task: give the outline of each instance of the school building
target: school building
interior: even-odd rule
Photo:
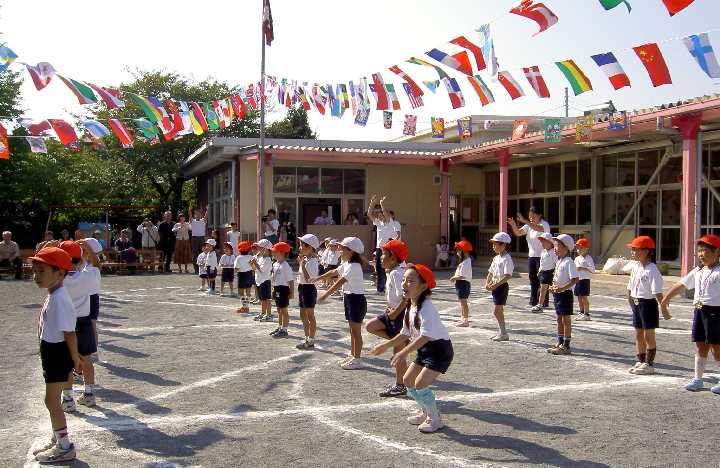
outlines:
[[[491,255],[487,240],[497,229],[508,230],[505,219],[534,205],[542,209],[553,231],[591,238],[595,258],[627,254],[626,243],[636,235],[651,235],[658,245],[658,261],[685,272],[694,265],[694,240],[698,234],[720,230],[720,94],[630,112],[630,130],[609,131],[607,117],[596,117],[591,143],[576,143],[574,119],[563,120],[562,142],[546,144],[542,131],[543,117],[530,117],[530,132],[520,139],[510,140],[514,116],[472,116],[473,138],[469,140],[429,142],[428,134],[393,142],[376,142],[267,139],[263,164],[258,159],[258,139],[213,138],[191,155],[184,164],[185,176],[197,178],[200,201],[210,206],[209,226],[219,228],[236,219],[248,239],[259,235],[259,211],[275,208],[282,218],[294,222],[299,235],[308,232],[339,237],[358,231],[369,249],[373,246],[371,226],[341,226],[348,213],[356,213],[361,220],[371,194],[386,194],[387,203],[403,226],[403,239],[409,243],[414,261],[432,262],[434,245],[442,233],[455,240],[464,237],[476,245],[479,255]],[[327,209],[339,226],[311,226],[320,209]],[[512,251],[520,258],[528,252],[523,238],[513,240]]]

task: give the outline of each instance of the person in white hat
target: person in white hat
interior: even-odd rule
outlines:
[[[304,340],[296,346],[297,349],[304,350],[313,350],[316,331],[316,321],[314,311],[315,306],[317,302],[317,288],[311,280],[319,275],[319,264],[316,253],[320,245],[318,238],[312,234],[306,234],[299,237],[299,268],[297,277],[298,285],[298,293],[300,313],[300,317],[303,324],[304,336]]]
[[[342,263],[337,269],[331,270],[311,281],[316,282],[331,278],[338,278],[331,287],[318,299],[318,303],[322,303],[337,290],[342,287],[345,316],[348,323],[351,339],[351,354],[338,362],[341,368],[347,370],[363,368],[361,354],[363,342],[362,337],[362,326],[367,310],[367,304],[365,296],[361,254],[364,252],[364,245],[358,237],[346,237],[340,242]]]
[[[256,321],[272,321],[272,306],[271,302],[272,296],[272,284],[271,280],[272,266],[271,250],[273,246],[271,242],[267,239],[261,239],[253,245],[257,248],[257,253],[254,258],[249,262],[255,273],[255,283],[257,287],[258,298],[261,304],[261,312],[253,318]]]
[[[557,256],[555,252],[551,233],[544,232],[537,235],[538,242],[541,242],[542,248],[539,267],[538,276],[540,284],[538,303],[529,310],[534,313],[542,313],[544,308],[548,306],[548,290],[552,282],[556,265],[558,260]]]
[[[494,341],[509,341],[509,336],[506,329],[504,310],[509,292],[509,285],[508,281],[511,279],[514,269],[514,264],[512,258],[508,252],[508,248],[511,242],[510,236],[504,232],[497,232],[490,240],[493,250],[496,254],[488,270],[485,287],[487,291],[491,292],[494,306],[494,315],[498,324],[498,334],[490,338]]]
[[[94,280],[93,283],[95,289],[94,293],[89,295],[90,303],[90,313],[89,315],[91,322],[96,344],[96,356],[99,361],[103,361],[102,353],[99,346],[99,337],[97,331],[97,320],[99,316],[100,302],[100,298],[99,293],[101,289],[101,264],[97,255],[104,250],[101,244],[96,238],[85,238],[78,242],[83,249],[83,258],[86,262],[85,271],[89,273]]]
[[[566,355],[571,353],[570,348],[572,321],[574,298],[572,289],[578,280],[578,274],[576,266],[570,255],[574,248],[575,242],[573,238],[566,234],[560,234],[553,239],[558,260],[555,270],[552,284],[550,290],[553,294],[557,320],[557,344],[548,349],[549,353],[556,355]]]
[[[215,279],[217,275],[218,261],[217,254],[215,249],[217,242],[215,239],[211,238],[207,239],[203,247],[203,251],[206,255],[204,265],[206,271],[208,287],[207,295],[212,295],[216,294],[215,289]]]

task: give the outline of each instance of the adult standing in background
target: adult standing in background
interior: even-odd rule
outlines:
[[[392,210],[388,210],[389,213],[393,223],[396,233],[396,237],[393,238],[400,241],[401,237],[402,226],[400,222],[396,220],[394,211]]]
[[[163,272],[170,273],[171,271],[171,264],[172,258],[176,245],[176,236],[173,230],[174,226],[174,222],[172,220],[172,212],[166,211],[163,215],[163,221],[158,224],[159,242],[158,246],[161,252],[161,266]]]
[[[276,218],[276,212],[274,209],[270,209],[267,211],[267,215],[264,219],[264,235],[267,240],[274,244],[278,242],[278,233],[280,225],[279,221]]]
[[[375,269],[377,277],[377,293],[385,293],[386,276],[385,271],[381,263],[382,246],[390,240],[398,238],[394,222],[389,211],[385,209],[384,202],[387,196],[384,196],[378,200],[377,195],[372,195],[368,207],[367,215],[377,229],[376,236],[375,259]]]
[[[201,251],[205,243],[206,238],[207,220],[207,206],[202,214],[199,209],[193,209],[192,203],[188,209],[192,216],[191,225],[191,239],[192,257],[195,273],[198,274],[197,258]]]
[[[548,222],[543,219],[543,215],[541,210],[531,205],[527,219],[521,213],[517,213],[517,221],[509,217],[507,221],[510,226],[515,236],[525,236],[527,241],[529,251],[528,258],[528,272],[530,284],[530,292],[529,305],[532,307],[537,305],[540,285],[540,281],[538,275],[540,264],[540,257],[543,249],[542,244],[538,237],[543,232],[550,233],[550,226]],[[546,295],[544,307],[548,307],[548,295]],[[522,227],[518,228],[518,223],[523,223]]]
[[[2,233],[2,242],[0,242],[0,266],[12,266],[15,270],[15,279],[19,280],[22,279],[22,261],[18,244],[12,240],[12,234],[9,230]]]
[[[156,258],[156,250],[159,240],[158,228],[149,218],[145,218],[142,223],[137,228],[137,232],[141,234],[141,254],[144,262],[149,270],[150,271],[154,271]]]
[[[178,218],[178,222],[174,224],[173,231],[176,237],[175,254],[175,263],[178,265],[179,273],[183,271],[188,274],[188,264],[192,263],[192,249],[190,237],[191,233],[191,226],[189,222],[187,222],[184,215],[180,214]]]
[[[326,209],[322,209],[320,215],[316,217],[313,223],[315,225],[333,225],[335,224],[334,220],[330,215],[329,217],[328,212]]]

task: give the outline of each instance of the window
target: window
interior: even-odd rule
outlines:
[[[657,224],[658,193],[654,191],[648,191],[642,199],[638,208],[639,222],[640,225],[653,225]]]
[[[559,197],[552,197],[546,199],[545,215],[544,217],[550,225],[555,225],[560,224],[559,216]]]
[[[617,224],[621,223],[625,217],[632,207],[634,202],[635,196],[634,192],[628,192],[624,193],[617,193]],[[632,224],[634,219],[632,217],[629,222]]]
[[[485,172],[485,195],[491,197],[495,197],[499,196],[499,172],[495,171],[491,172]]]
[[[493,225],[497,226],[499,222],[498,214],[499,208],[499,204],[497,200],[487,200],[485,203],[485,225]]]
[[[518,169],[508,170],[508,194],[513,195],[518,194]]]
[[[343,169],[343,185],[345,194],[365,194],[365,171],[362,169]]]
[[[621,155],[618,158],[618,179],[619,185],[626,186],[636,186],[635,177],[635,157],[632,153],[628,155]]]
[[[668,159],[661,171],[660,178],[660,183],[665,184],[680,183],[682,180],[682,157],[675,157]]]
[[[602,195],[602,204],[603,210],[602,225],[612,225],[617,224],[616,199],[616,193],[606,193]]]
[[[533,189],[535,193],[542,193],[546,191],[546,166],[538,166],[533,168]]]
[[[210,226],[216,228],[227,225],[229,222],[234,221],[231,176],[231,169],[229,168],[211,176],[208,181],[208,194],[209,222]]]
[[[617,156],[608,156],[602,159],[603,175],[603,187],[613,187],[618,185],[617,178]]]
[[[578,224],[577,219],[577,196],[573,195],[564,197],[564,217],[563,224],[568,225],[574,225]]]
[[[286,222],[284,221],[291,222],[297,224],[297,198],[275,198],[275,205],[277,213],[278,221],[281,223]]]
[[[531,170],[528,166],[528,168],[523,168],[519,169],[519,176],[518,193],[526,194],[530,192],[532,186],[531,179]]]
[[[638,154],[638,179],[637,181],[638,185],[645,185],[649,182],[652,175],[657,168],[659,162],[658,155],[658,151],[649,151]],[[653,182],[657,184],[658,180],[657,179]]]
[[[319,168],[313,168],[301,167],[297,169],[297,189],[298,193],[307,193],[314,194],[319,193]]]
[[[591,195],[579,195],[578,198],[578,217],[577,225],[591,225]]]
[[[320,192],[324,194],[341,194],[343,190],[343,173],[342,169],[325,169],[324,167],[321,171],[321,185]]]
[[[662,200],[662,223],[664,226],[673,225],[680,225],[681,201],[681,197],[680,190],[665,190],[661,192]]]
[[[348,214],[355,214],[360,224],[365,224],[365,208],[363,199],[348,199],[347,202]]]
[[[568,161],[564,163],[565,168],[565,172],[564,176],[565,178],[564,191],[572,191],[577,190],[577,169],[578,165],[577,161]]]
[[[479,197],[463,197],[462,200],[462,210],[461,214],[463,223],[479,223],[479,213],[480,201]]]
[[[559,192],[561,189],[561,163],[551,165],[547,166],[547,192]]]
[[[591,159],[586,158],[579,160],[578,165],[578,189],[582,190],[591,189],[592,179],[592,163]]]
[[[680,229],[676,228],[674,229],[661,229],[661,245],[659,255],[661,261],[675,261],[679,258],[680,235]]]
[[[273,167],[273,193],[296,193],[296,168],[292,167]]]

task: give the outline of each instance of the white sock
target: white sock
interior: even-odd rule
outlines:
[[[70,447],[70,441],[68,435],[67,427],[65,427],[60,429],[53,432],[55,439],[60,447],[65,450]]]
[[[73,400],[73,390],[71,389],[63,389],[62,392],[62,399],[65,400]]]
[[[93,394],[93,386],[92,384],[88,384],[86,383],[84,387],[84,394]]]
[[[695,378],[702,379],[707,361],[707,358],[703,358],[699,355],[695,355]]]
[[[280,328],[284,331],[287,331],[287,327],[282,327]]]
[[[314,342],[314,337],[308,337],[310,336],[306,337],[307,344],[308,343],[313,344]]]

